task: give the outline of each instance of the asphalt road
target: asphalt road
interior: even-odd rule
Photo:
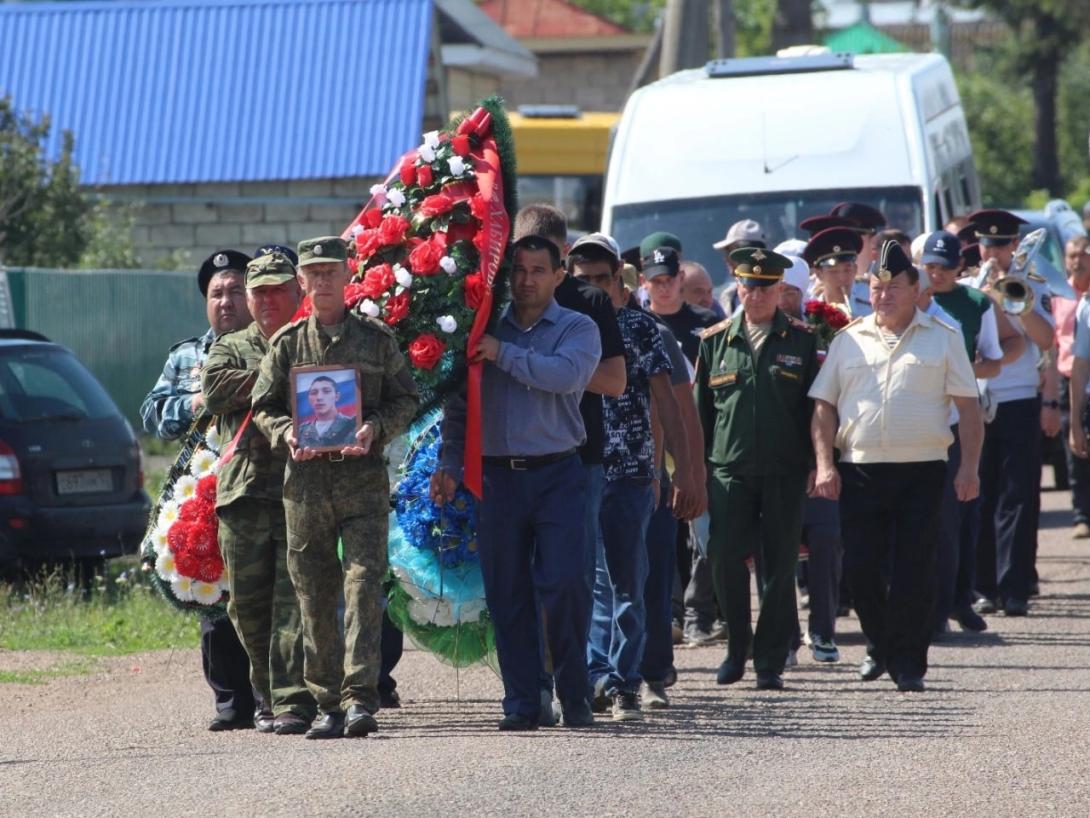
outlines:
[[[409,651],[397,673],[406,707],[380,714],[382,733],[363,740],[317,742],[245,732],[210,734],[204,730],[212,709],[196,652],[149,654],[101,663],[101,672],[38,686],[0,685],[0,816],[300,816],[304,815],[491,816],[686,816],[1090,816],[1090,541],[1070,541],[1065,495],[1045,495],[1040,562],[1042,593],[1025,619],[990,618],[990,631],[981,635],[955,633],[933,648],[928,693],[898,694],[889,682],[861,683],[854,671],[864,652],[855,619],[840,620],[843,662],[815,666],[804,649],[801,666],[787,674],[787,690],[772,694],[753,690],[753,674],[729,689],[717,687],[713,678],[722,647],[678,650],[681,681],[672,689],[673,707],[636,725],[604,722],[585,730],[548,729],[525,735],[498,734],[500,684],[484,667],[457,673],[418,651]],[[57,657],[0,652],[0,668],[42,666]]]

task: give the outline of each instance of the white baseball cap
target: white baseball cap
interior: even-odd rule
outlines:
[[[713,249],[724,250],[739,242],[757,243],[757,246],[765,247],[765,235],[763,229],[759,223],[752,219],[744,219],[731,225],[724,239],[714,244]]]
[[[801,258],[807,245],[807,241],[795,238],[784,240],[774,248],[774,252],[787,256],[795,256]]]
[[[799,256],[787,255],[786,257],[790,259],[792,263],[791,267],[786,269],[784,272],[782,283],[788,285],[798,288],[805,297],[810,285],[810,268],[807,262]],[[782,252],[777,249],[776,252]]]

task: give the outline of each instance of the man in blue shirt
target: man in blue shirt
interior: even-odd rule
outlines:
[[[589,706],[585,646],[592,603],[586,570],[592,545],[585,536],[584,513],[586,476],[577,449],[587,438],[578,403],[599,361],[602,348],[594,321],[557,305],[553,294],[565,275],[557,245],[541,236],[527,235],[514,242],[515,261],[511,277],[512,302],[470,355],[485,364],[482,383],[483,496],[479,511],[478,546],[488,608],[494,625],[497,653],[505,692],[500,730],[534,730],[540,717],[539,685],[542,669],[537,601],[548,624],[545,635],[565,725],[582,727],[594,722]],[[466,401],[455,397],[446,408],[440,469],[432,477],[431,496],[439,504],[452,500],[463,469]]]

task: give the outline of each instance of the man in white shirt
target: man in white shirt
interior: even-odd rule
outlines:
[[[959,500],[968,501],[980,492],[977,472],[982,433],[976,384],[960,333],[918,310],[918,273],[898,244],[886,241],[871,276],[871,300],[875,314],[854,321],[833,340],[826,361],[809,393],[816,402],[812,430],[817,466],[813,495],[839,500],[846,572],[869,652],[859,671],[863,680],[875,680],[888,670],[901,692],[923,691],[931,632],[931,615],[934,602],[937,536],[948,449],[953,440],[948,421],[951,400],[958,409],[963,460],[953,483]],[[839,467],[834,459],[834,446],[840,453]]]

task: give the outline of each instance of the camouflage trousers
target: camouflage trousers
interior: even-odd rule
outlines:
[[[305,683],[302,631],[298,602],[287,569],[286,533],[283,509],[280,503],[244,497],[218,509],[220,548],[229,573],[228,613],[250,660],[252,685],[277,715],[291,712],[308,719],[315,715],[316,703]]]
[[[380,457],[333,462],[325,458],[289,463],[284,488],[288,549],[288,569],[298,597],[302,617],[306,683],[322,712],[336,712],[357,703],[374,714],[379,708],[380,641],[383,611],[383,581],[386,573],[389,501],[389,478]],[[337,622],[339,595],[344,590],[344,637]],[[343,563],[338,557],[338,537],[343,545]]]

